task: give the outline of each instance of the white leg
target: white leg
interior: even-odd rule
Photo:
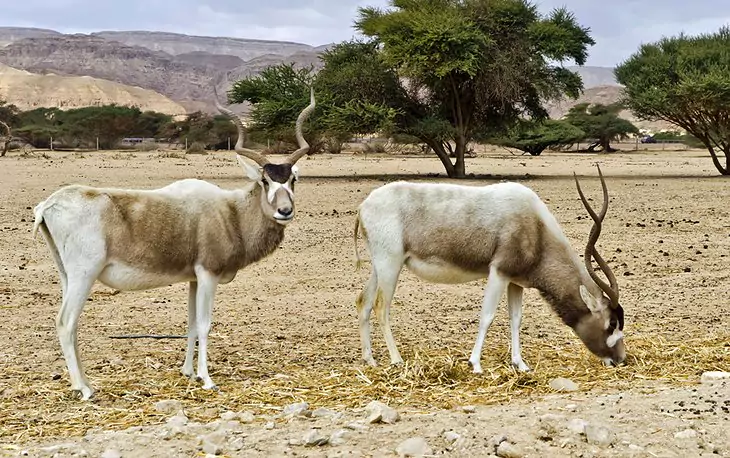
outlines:
[[[215,389],[217,388],[210,377],[208,372],[207,361],[207,342],[212,320],[212,310],[215,292],[218,282],[218,278],[201,267],[196,267],[197,288],[196,303],[196,321],[198,344],[197,378],[203,382],[203,389]]]
[[[370,320],[371,312],[374,304],[377,285],[377,277],[374,269],[371,276],[363,290],[359,295],[356,301],[358,316],[362,354],[362,358],[368,365],[373,366],[377,365],[372,355]]]
[[[192,377],[194,373],[193,361],[194,357],[195,346],[197,338],[196,311],[197,282],[189,282],[188,309],[188,329],[187,348],[184,363],[181,370],[182,374],[188,377]]]
[[[94,392],[89,383],[84,373],[79,356],[77,339],[78,321],[91,289],[96,279],[97,271],[91,273],[77,274],[72,272],[67,280],[61,308],[57,316],[56,323],[57,333],[69,374],[72,390],[79,393],[82,400],[87,400],[91,398]]]
[[[381,330],[384,336],[389,353],[392,365],[397,365],[403,362],[396,345],[390,326],[390,307],[395,291],[399,275],[403,264],[399,261],[393,262],[392,258],[381,261],[374,259],[372,260],[374,269],[377,273],[377,287],[375,295],[375,303],[374,307],[380,324]]]
[[[480,317],[479,329],[476,341],[471,354],[469,361],[473,368],[473,373],[482,373],[480,360],[485,337],[488,329],[493,321],[497,307],[507,285],[507,280],[498,273],[496,269],[491,269],[489,274],[484,296]]]
[[[522,301],[524,288],[511,282],[507,290],[508,307],[510,320],[511,338],[511,353],[512,365],[520,371],[525,372],[531,369],[526,365],[522,359],[519,335],[522,317]]]

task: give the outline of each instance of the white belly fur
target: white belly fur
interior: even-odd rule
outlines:
[[[406,260],[405,264],[409,270],[422,279],[433,283],[456,284],[469,282],[487,277],[485,274],[478,272],[469,272],[442,260],[430,260],[426,261],[410,255]]]
[[[125,291],[129,291],[150,289],[168,286],[180,282],[187,282],[195,279],[195,276],[177,275],[170,275],[146,272],[140,270],[120,263],[112,263],[105,268],[98,277],[98,280],[109,287]]]

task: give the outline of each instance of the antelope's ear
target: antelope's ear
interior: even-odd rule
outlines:
[[[596,313],[600,312],[605,309],[605,306],[600,299],[595,298],[588,290],[585,286],[581,284],[580,287],[580,294],[583,301],[588,308],[592,313]]]
[[[260,167],[256,164],[237,154],[236,157],[238,162],[240,166],[244,169],[245,175],[248,179],[253,181],[257,181],[261,180],[262,176],[262,171]]]

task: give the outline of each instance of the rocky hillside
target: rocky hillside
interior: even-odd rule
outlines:
[[[151,110],[172,115],[186,114],[185,108],[170,99],[150,90],[125,85],[106,80],[89,77],[63,76],[50,74],[42,75],[11,68],[0,64],[0,99],[16,105],[23,111],[40,107],[55,107],[66,109],[113,104],[135,106],[144,111]]]
[[[152,50],[165,52],[174,55],[197,52],[235,56],[245,61],[267,54],[286,56],[303,51],[316,52],[315,47],[304,44],[289,42],[246,39],[223,37],[192,36],[181,34],[161,32],[133,31],[101,31],[91,35],[123,43],[130,46],[141,46]]]
[[[11,43],[27,38],[56,37],[61,36],[62,33],[47,29],[32,28],[10,27],[0,27],[0,47],[3,47]]]

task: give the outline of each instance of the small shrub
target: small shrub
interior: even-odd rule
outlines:
[[[205,143],[199,142],[193,142],[188,148],[186,151],[187,154],[207,154],[206,147]]]

